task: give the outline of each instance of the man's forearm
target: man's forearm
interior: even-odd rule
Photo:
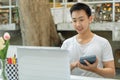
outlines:
[[[104,77],[110,78],[114,77],[116,73],[114,69],[110,68],[97,68],[92,72],[96,72],[95,73]]]

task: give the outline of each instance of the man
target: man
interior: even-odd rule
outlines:
[[[114,60],[112,50],[110,44],[106,39],[95,34],[90,30],[90,25],[92,21],[91,10],[88,5],[87,5],[83,3],[76,3],[71,7],[70,11],[72,19],[72,23],[74,27],[78,34],[64,41],[62,46],[61,47],[62,49],[66,49],[69,50],[70,54],[69,53],[70,59],[70,63],[71,73],[76,75],[80,75],[92,77],[114,77],[115,75],[115,71]],[[88,56],[89,55],[96,55],[96,59],[95,63],[91,64],[86,60],[85,59],[85,63],[88,65],[82,65],[79,61],[80,57],[84,56]]]

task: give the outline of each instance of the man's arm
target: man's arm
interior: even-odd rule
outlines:
[[[83,65],[79,63],[79,68],[93,72],[104,77],[106,77],[111,78],[115,76],[116,72],[115,71],[114,60],[105,62],[103,62],[104,67],[102,68],[97,67],[98,63],[98,58],[94,64],[91,64],[85,60],[85,61],[87,65],[88,66]]]
[[[106,62],[103,62],[104,68],[97,68],[92,71],[104,77],[114,77],[116,73],[115,70],[114,61],[110,61]]]

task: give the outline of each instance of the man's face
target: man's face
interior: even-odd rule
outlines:
[[[79,34],[85,33],[86,31],[90,30],[89,27],[90,22],[91,24],[92,18],[87,16],[86,12],[83,10],[76,10],[78,11],[73,11],[72,14],[72,22],[75,29]]]

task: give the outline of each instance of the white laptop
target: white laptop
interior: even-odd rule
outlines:
[[[24,46],[22,47],[18,47],[17,50],[18,66],[19,72],[18,70],[19,76],[19,80],[70,80],[70,68],[69,63],[68,52],[67,50],[63,50],[59,48],[53,47],[32,47]]]

